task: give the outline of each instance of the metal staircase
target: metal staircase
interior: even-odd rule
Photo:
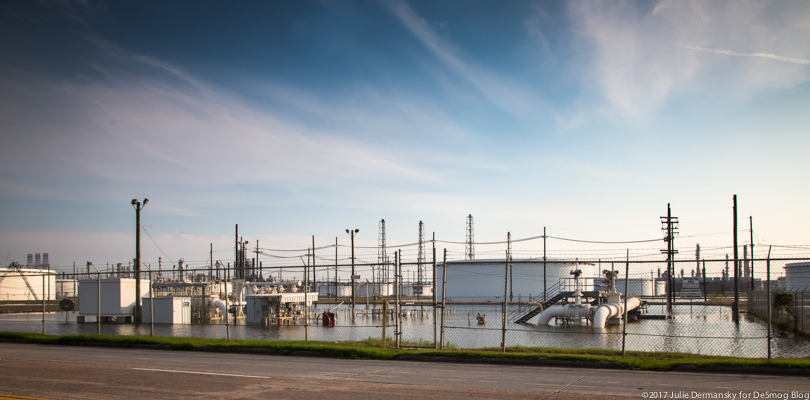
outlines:
[[[530,299],[530,304],[521,306],[516,310],[510,314],[510,320],[516,323],[525,324],[532,318],[538,315],[544,310],[553,305],[561,300],[573,297],[574,291],[560,291],[560,285],[558,284],[549,289],[548,293],[545,294],[547,298],[545,301],[538,300],[543,298],[543,294]],[[599,291],[585,291],[581,292],[584,299],[590,298],[594,299],[593,304],[599,303]]]

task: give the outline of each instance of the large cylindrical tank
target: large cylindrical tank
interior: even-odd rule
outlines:
[[[57,289],[56,280],[57,272],[38,269],[28,269],[0,268],[0,299],[5,300],[42,300],[43,296],[48,300],[54,300]]]
[[[588,264],[571,261],[551,261],[516,259],[512,261],[511,277],[506,276],[505,260],[501,259],[489,260],[469,260],[448,262],[447,299],[453,301],[497,302],[503,300],[505,279],[509,281],[511,289],[507,294],[511,301],[528,301],[530,296],[536,297],[544,293],[544,271],[545,273],[545,288],[554,293],[562,278],[571,278],[571,271],[578,269],[583,270],[583,276],[594,276],[595,268],[594,264]],[[440,262],[437,266],[436,294],[439,299],[442,295],[442,282],[444,271],[444,265]]]
[[[656,279],[655,282],[655,291],[654,295],[657,296],[662,296],[666,295],[666,281],[663,279]]]
[[[785,290],[789,292],[797,292],[810,291],[810,262],[801,262],[799,263],[792,263],[784,265],[785,273]]]
[[[350,297],[352,293],[352,288],[351,284],[342,284],[338,286],[338,296],[341,297]]]
[[[652,278],[630,278],[627,283],[627,290],[632,297],[632,295],[643,296],[651,296],[655,295],[654,288],[654,283]],[[623,294],[625,290],[625,278],[616,278],[616,291]]]

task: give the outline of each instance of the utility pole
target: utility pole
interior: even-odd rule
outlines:
[[[139,325],[142,321],[140,281],[140,268],[141,264],[140,247],[140,232],[141,228],[140,219],[140,212],[149,201],[145,198],[142,203],[136,199],[132,199],[131,203],[136,211],[136,247],[135,270],[136,286],[135,316],[135,323]]]
[[[507,261],[509,284],[509,301],[511,302],[513,299],[513,278],[511,265],[512,259],[511,232],[507,232]]]
[[[239,250],[239,241],[238,228],[238,224],[236,224],[235,227],[235,246],[234,269],[234,278],[237,279],[239,278],[238,270]]]
[[[417,269],[417,285],[422,285],[423,277],[423,265],[425,261],[424,244],[424,226],[422,221],[419,221],[419,237],[418,246]]]
[[[255,252],[256,254],[256,260],[254,265],[254,269],[253,273],[255,277],[254,278],[257,282],[258,280],[258,276],[256,273],[256,266],[257,268],[260,262],[259,259],[259,240],[256,240],[256,248]]]
[[[750,273],[751,283],[751,291],[754,291],[755,287],[754,280],[754,261],[755,259],[754,254],[754,250],[753,229],[752,216],[749,216],[750,231],[751,263]]]
[[[733,262],[734,272],[734,299],[732,305],[732,318],[734,322],[739,322],[739,266],[737,234],[738,229],[737,226],[737,197],[735,193],[733,196],[733,252],[734,258]]]
[[[667,254],[667,312],[671,314],[672,310],[672,304],[674,300],[674,255],[678,252],[674,248],[674,236],[677,230],[678,218],[671,215],[671,205],[668,203],[667,217],[660,217],[662,225],[662,230],[665,230],[664,240],[667,244],[667,250],[661,250],[661,252]]]
[[[351,238],[351,280],[352,288],[351,292],[352,298],[351,304],[352,308],[352,321],[353,323],[356,315],[355,308],[356,304],[355,281],[357,277],[355,274],[355,264],[354,241],[355,233],[359,233],[359,229],[350,230],[346,228],[346,233],[350,234]]]

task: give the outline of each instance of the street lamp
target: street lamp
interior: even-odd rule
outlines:
[[[355,281],[356,277],[355,272],[355,265],[354,244],[354,240],[355,234],[359,232],[359,229],[349,230],[351,229],[346,229],[346,233],[350,234],[351,238],[351,274],[352,292],[351,290],[352,298],[352,319],[354,322],[355,314],[356,295],[355,290]]]
[[[140,212],[149,201],[145,198],[142,203],[136,199],[132,199],[131,203],[136,211],[136,249],[135,268],[136,286],[135,317],[135,323],[139,324],[142,322],[140,282],[140,267],[141,263],[140,250]]]

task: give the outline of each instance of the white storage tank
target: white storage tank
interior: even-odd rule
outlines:
[[[788,292],[799,292],[810,291],[810,262],[800,262],[798,263],[792,263],[784,265],[785,273],[785,290]]]
[[[53,271],[38,269],[17,268],[12,266],[0,269],[0,300],[42,300],[44,295],[46,300],[52,300],[56,299],[55,294],[57,290],[56,281],[57,273]]]
[[[657,296],[665,296],[666,294],[666,280],[661,278],[655,280],[655,291],[654,295]]]
[[[502,301],[504,293],[505,259],[491,259],[489,260],[469,260],[448,262],[447,300],[464,301]],[[520,300],[525,301],[531,296],[543,295],[544,289],[544,261],[535,259],[523,260],[513,259],[511,282],[512,286],[511,294],[514,301]],[[584,276],[598,276],[600,273],[595,265],[590,263],[579,263],[575,261],[560,261],[554,260],[545,262],[545,286],[550,292],[554,291],[562,278],[571,278],[570,272],[578,269],[582,270]],[[438,262],[436,270],[437,297],[442,298],[442,282],[444,271],[444,264]]]
[[[109,279],[101,279],[101,317],[110,317],[133,316],[135,307],[136,296],[135,292],[136,280],[133,278],[113,278]],[[97,279],[81,279],[78,286],[79,316],[96,316],[98,312],[98,285],[99,283]],[[139,297],[148,296],[149,290],[149,280],[141,279],[140,285],[141,293]]]
[[[654,287],[654,282],[652,278],[630,278],[627,282],[627,290],[632,297],[634,295],[639,296],[655,296]],[[625,288],[625,278],[615,278],[616,292],[624,294]]]
[[[153,298],[154,304],[155,323],[178,324],[191,324],[191,297],[184,297],[162,296]],[[147,296],[142,299],[142,314],[144,323],[151,323],[152,321],[150,298]]]
[[[394,295],[394,285],[390,283],[385,283],[359,282],[356,283],[356,297],[372,297],[377,296],[386,297]],[[352,285],[348,285],[349,291]],[[350,290],[347,296],[351,296]]]
[[[341,297],[351,297],[352,293],[352,287],[350,283],[346,284],[340,284],[338,287],[338,296]]]

